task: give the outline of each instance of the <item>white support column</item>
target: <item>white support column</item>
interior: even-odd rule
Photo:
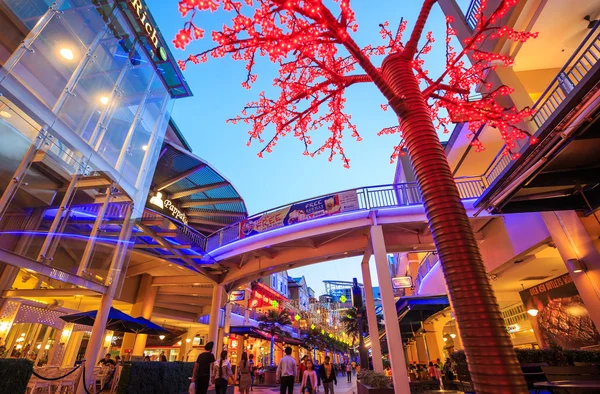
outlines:
[[[231,322],[232,304],[229,300],[229,295],[226,295],[228,300],[226,304],[225,305],[225,311],[223,329],[223,338],[228,338],[227,342],[228,350],[230,345],[229,341],[229,337]],[[225,343],[221,343],[221,345],[218,349],[223,349],[223,344]],[[225,340],[222,341],[225,342]]]
[[[375,372],[383,373],[383,367],[381,347],[379,339],[379,331],[378,327],[374,301],[373,289],[370,271],[369,262],[371,254],[366,252],[361,263],[364,288],[366,303],[366,308],[369,332],[371,343],[373,366]]]
[[[214,284],[213,291],[211,309],[209,322],[209,326],[208,341],[212,341],[214,344],[214,349],[217,349],[218,343],[218,334],[220,315],[220,311],[224,289],[223,285]],[[215,350],[216,354],[219,354],[220,350]]]
[[[88,343],[85,355],[83,381],[79,382],[77,394],[86,394],[84,385],[89,384],[91,379],[93,370],[101,348],[105,341],[105,330],[108,317],[115,293],[118,287],[120,275],[123,273],[122,269],[124,261],[127,255],[127,246],[131,236],[133,225],[131,219],[131,215],[133,208],[129,203],[122,227],[117,247],[113,255],[110,272],[105,281],[105,283],[109,286],[106,292],[102,295],[100,304]]]
[[[596,248],[594,242],[575,211],[561,211],[559,212],[545,212],[541,215],[560,254],[565,263],[571,260],[581,260],[586,269],[582,272],[574,272],[572,266],[567,265],[571,277],[596,327],[600,329],[600,254]]]
[[[395,393],[410,393],[410,388],[409,381],[407,372],[403,347],[395,301],[388,264],[387,254],[383,232],[381,226],[375,225],[370,228],[370,240],[375,260],[382,301],[388,347]]]

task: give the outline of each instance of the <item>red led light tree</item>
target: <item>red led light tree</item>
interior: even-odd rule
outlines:
[[[534,35],[499,25],[501,20],[517,0],[504,0],[497,9],[484,13],[487,1],[481,1],[479,22],[470,38],[459,52],[452,47],[453,30],[449,19],[446,28],[446,69],[439,77],[433,79],[424,68],[423,56],[429,52],[434,41],[431,32],[423,36],[424,25],[436,0],[425,0],[409,39],[403,44],[402,37],[407,25],[404,20],[392,31],[387,22],[380,25],[383,45],[359,47],[350,36],[358,28],[349,0],[334,0],[340,5],[338,18],[319,0],[245,0],[241,2],[226,0],[181,0],[178,8],[187,21],[174,40],[175,47],[183,49],[194,39],[201,39],[205,33],[193,19],[199,11],[231,11],[233,16],[232,24],[212,33],[215,46],[179,62],[180,68],[230,54],[233,59],[246,62],[247,78],[242,84],[247,89],[257,79],[254,71],[256,56],[266,56],[279,65],[279,74],[274,83],[281,91],[278,98],[270,100],[263,91],[257,101],[249,103],[231,123],[244,122],[250,126],[248,146],[255,140],[263,144],[259,156],[272,151],[280,138],[292,134],[304,143],[304,155],[327,153],[330,161],[338,154],[347,168],[350,162],[342,146],[343,132],[348,130],[356,140],[360,137],[350,115],[344,112],[345,90],[354,84],[374,83],[387,100],[383,110],[391,108],[398,117],[399,125],[383,129],[380,133],[399,133],[401,143],[393,148],[392,161],[407,147],[422,195],[429,224],[441,262],[469,364],[469,368],[476,391],[480,393],[528,393],[524,380],[465,211],[436,131],[436,126],[446,131],[451,122],[468,122],[475,150],[484,150],[476,132],[486,122],[499,131],[507,146],[505,154],[515,155],[516,139],[529,138],[532,143],[536,140],[517,124],[533,113],[528,109],[505,108],[496,102],[498,98],[512,93],[507,86],[493,87],[485,82],[485,73],[499,65],[511,65],[511,58],[485,51],[482,44],[488,40],[503,38],[524,42]],[[329,137],[314,150],[311,134],[327,125]],[[484,93],[475,99],[470,98],[473,87],[483,84]],[[375,57],[385,57],[379,68],[372,61]],[[264,138],[270,127],[275,131],[269,139]]]

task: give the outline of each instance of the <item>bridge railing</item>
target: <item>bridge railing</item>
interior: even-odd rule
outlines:
[[[245,228],[260,218],[270,214],[276,214],[281,211],[285,213],[295,206],[337,196],[351,196],[356,198],[356,203],[349,208],[344,209],[344,212],[390,207],[419,205],[423,203],[421,194],[417,183],[401,183],[397,184],[375,186],[352,189],[311,198],[278,207],[253,215],[242,221],[235,223],[216,232],[206,238],[206,251],[210,252],[220,247],[236,241],[244,237],[251,237],[252,235],[244,235]],[[485,189],[485,180],[481,177],[466,177],[455,179],[460,195],[462,199],[471,199],[479,197]],[[286,224],[282,224],[272,228],[282,227]]]

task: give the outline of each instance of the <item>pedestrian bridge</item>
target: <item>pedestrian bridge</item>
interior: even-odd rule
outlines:
[[[374,225],[382,226],[387,252],[418,251],[434,251],[433,239],[428,227],[421,195],[417,183],[400,183],[389,185],[365,187],[343,191],[300,201],[262,212],[224,228],[208,237],[206,243],[207,261],[222,267],[221,283],[233,286],[257,279],[273,271],[278,271],[326,261],[361,255],[368,251],[369,228]],[[486,188],[483,177],[456,178],[457,186],[477,237],[482,240],[481,229],[492,218],[484,213],[476,216],[473,204]]]

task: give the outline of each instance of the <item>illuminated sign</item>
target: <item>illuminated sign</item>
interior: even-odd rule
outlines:
[[[188,220],[186,215],[176,207],[172,201],[168,199],[163,200],[162,192],[158,192],[149,199],[149,204],[160,209],[158,210],[163,213],[167,213],[175,219],[187,225],[188,225]]]
[[[249,306],[252,308],[271,307],[276,308],[279,306],[279,302],[273,298],[257,291],[253,289],[252,297],[249,301]]]
[[[239,344],[238,340],[236,339],[232,339],[231,342],[231,348],[233,349],[237,349]]]
[[[413,286],[412,281],[412,277],[408,276],[402,276],[400,277],[396,277],[392,278],[392,283],[393,289],[399,289],[410,288]]]
[[[229,300],[232,301],[243,301],[245,298],[245,291],[243,290],[234,290],[236,291],[232,291],[230,294]]]
[[[158,58],[162,61],[167,61],[167,54],[165,48],[160,45],[159,39],[157,36],[157,29],[152,23],[149,16],[144,7],[141,0],[129,0],[128,4],[133,13],[146,36],[148,40],[152,45]]]

